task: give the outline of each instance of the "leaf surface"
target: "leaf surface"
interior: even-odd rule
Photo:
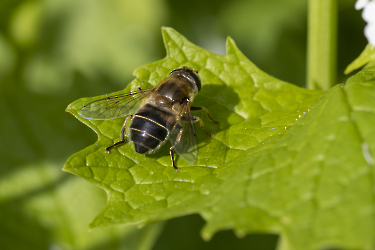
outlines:
[[[348,74],[357,69],[366,65],[366,67],[370,67],[375,65],[375,47],[370,44],[368,44],[362,52],[353,62],[348,65],[344,72],[346,74]]]
[[[166,58],[139,68],[134,71],[136,79],[128,85],[125,91],[135,90],[139,86],[145,89],[154,86],[169,74],[171,70],[183,66],[191,67],[198,71],[202,81],[202,89],[195,99],[193,105],[207,107],[214,120],[220,121],[220,127],[210,122],[202,111],[197,113],[204,121],[206,131],[216,133],[214,138],[208,137],[198,126],[199,152],[196,164],[189,164],[177,157],[178,172],[171,165],[168,141],[157,153],[150,155],[135,154],[132,142],[117,148],[109,154],[104,154],[104,148],[120,140],[120,129],[125,119],[99,120],[87,120],[79,116],[78,112],[83,105],[105,96],[80,99],[68,106],[67,110],[98,133],[99,140],[94,144],[70,157],[65,165],[64,170],[82,177],[106,190],[108,197],[107,205],[91,224],[91,228],[122,223],[140,225],[198,212],[207,222],[202,232],[204,238],[209,239],[218,230],[231,228],[240,236],[253,232],[273,232],[282,234],[283,247],[293,249],[313,249],[326,246],[333,246],[357,248],[371,245],[373,232],[373,159],[375,147],[374,126],[375,96],[374,67],[350,79],[346,85],[338,85],[326,92],[306,90],[274,78],[261,71],[240,52],[232,40],[227,38],[227,56],[216,55],[196,46],[171,28],[163,28],[163,35],[167,53]]]

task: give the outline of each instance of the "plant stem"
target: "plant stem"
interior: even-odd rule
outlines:
[[[338,5],[337,0],[309,0],[308,21],[308,29],[307,74],[307,89],[316,89],[327,90],[336,84],[337,51],[337,7]]]

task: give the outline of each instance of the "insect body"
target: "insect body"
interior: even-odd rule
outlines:
[[[172,144],[170,152],[173,167],[178,171],[174,158],[174,151],[176,151],[183,159],[189,163],[195,163],[198,154],[197,139],[193,123],[199,121],[203,130],[203,123],[199,117],[191,116],[190,110],[204,110],[211,121],[218,124],[218,122],[213,121],[207,109],[203,107],[190,107],[190,102],[192,102],[196,93],[201,89],[201,83],[196,71],[184,67],[173,70],[168,77],[161,81],[155,88],[144,90],[140,88],[136,91],[112,96],[97,100],[86,105],[78,112],[83,118],[103,120],[116,118],[131,115],[127,117],[121,130],[121,141],[105,149],[108,154],[111,149],[125,143],[125,130],[130,117],[132,120],[130,127],[130,137],[134,144],[136,152],[142,154],[155,152],[163,143],[168,137]]]

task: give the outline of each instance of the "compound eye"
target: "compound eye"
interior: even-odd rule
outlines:
[[[189,68],[183,67],[181,68],[176,69],[172,71],[171,71],[170,75],[179,75],[184,77],[190,81],[190,82],[196,86],[198,91],[200,91],[201,87],[201,83],[199,78],[197,74],[198,72],[195,70]]]
[[[179,68],[172,70],[170,73],[170,75],[183,71],[184,71],[185,68]]]

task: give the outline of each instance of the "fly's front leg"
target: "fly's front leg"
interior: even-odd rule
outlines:
[[[198,122],[198,120],[200,124],[200,128],[208,135],[212,137],[214,137],[214,134],[212,133],[207,132],[204,128],[204,124],[202,120],[198,117],[194,116],[195,117],[191,117],[191,120],[194,122]]]
[[[126,143],[125,139],[126,125],[128,121],[132,116],[128,116],[125,120],[125,121],[121,129],[121,134],[120,132],[121,139],[122,140],[110,146],[105,149],[105,153],[110,153],[110,150],[115,147],[122,145]]]
[[[177,171],[180,169],[176,166],[174,158],[174,153],[173,151],[174,149],[180,141],[182,135],[183,129],[184,128],[180,128],[179,133],[174,144],[170,149],[170,154],[172,162],[172,164],[176,171]]]
[[[200,123],[200,128],[207,134],[212,137],[214,137],[214,134],[212,133],[207,132],[204,128],[204,124],[202,120],[198,117],[195,116],[190,118],[195,122],[199,121]],[[206,112],[207,116],[213,123],[218,124],[220,123],[216,121],[215,121],[212,119],[210,114],[208,110],[204,107],[191,107],[192,112],[194,110],[204,110]]]
[[[212,119],[210,114],[208,110],[204,107],[191,107],[191,111],[196,110],[204,110],[206,112],[207,116],[213,123],[218,124],[220,123],[216,121],[215,121]]]

